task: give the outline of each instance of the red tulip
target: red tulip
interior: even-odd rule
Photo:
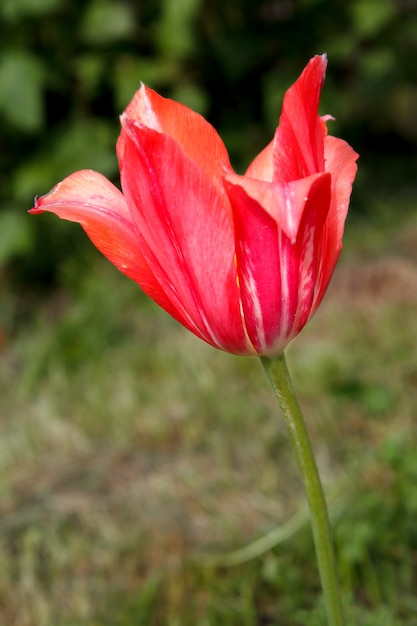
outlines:
[[[352,185],[356,172],[356,153],[342,140],[326,135],[326,119],[317,114],[327,61],[325,55],[314,57],[285,96],[279,125],[271,142],[253,161],[244,175],[237,175],[232,169],[225,146],[213,127],[199,115],[181,104],[166,99],[142,85],[121,117],[122,130],[117,145],[122,192],[100,174],[89,170],[75,172],[60,183],[48,194],[36,200],[32,213],[52,212],[63,218],[80,223],[96,247],[121,271],[139,284],[143,291],[187,328],[211,345],[234,354],[274,356],[280,354],[291,339],[298,334],[317,309],[326,290],[342,247],[342,236]]]

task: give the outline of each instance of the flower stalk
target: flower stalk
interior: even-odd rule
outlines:
[[[341,626],[345,624],[341,600],[329,518],[326,502],[319,474],[304,420],[291,380],[284,353],[272,359],[263,356],[261,360],[287,424],[290,440],[292,444],[301,476],[310,512],[310,517],[320,577],[323,591],[324,601],[329,626]]]

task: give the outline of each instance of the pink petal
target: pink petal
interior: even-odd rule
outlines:
[[[204,171],[192,160],[187,157],[173,138],[125,118],[123,122],[124,150],[121,173],[122,187],[134,221],[140,233],[141,248],[151,271],[163,288],[168,298],[187,320],[187,327],[209,343],[231,352],[245,352],[245,338],[240,313],[238,293],[235,276],[233,230],[229,215],[229,208],[225,206],[217,189]],[[174,314],[168,306],[167,311]]]
[[[225,182],[226,188],[229,194],[233,194],[233,186],[235,185],[244,189],[247,195],[257,202],[276,222],[278,227],[283,231],[293,244],[296,239],[303,212],[309,196],[310,189],[316,178],[323,174],[315,174],[306,178],[284,183],[278,182],[268,182],[261,180],[250,179],[247,175],[241,176],[234,174],[225,176]]]
[[[35,206],[30,212],[35,215],[46,211],[54,213],[60,218],[80,223],[95,246],[123,273],[140,284],[144,291],[159,304],[166,307],[168,300],[151,273],[140,248],[135,225],[132,221],[126,202],[121,192],[104,176],[91,170],[83,170],[74,173],[55,186],[51,192],[36,200]]]
[[[245,176],[256,179],[271,182],[273,178],[273,150],[274,144],[272,140],[254,159],[247,169]]]

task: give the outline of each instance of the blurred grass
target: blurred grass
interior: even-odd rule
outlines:
[[[61,264],[59,290],[44,296],[4,289],[1,312],[0,407],[0,623],[12,626],[95,626],[99,625],[200,626],[318,625],[324,623],[309,528],[304,524],[285,541],[249,560],[230,567],[226,555],[295,518],[305,505],[283,424],[258,361],[218,353],[191,336],[153,304],[93,250]],[[289,359],[334,517],[335,541],[350,625],[373,626],[413,625],[417,623],[417,466],[415,462],[417,387],[417,218],[404,209],[401,222],[354,219],[348,224],[345,251],[327,296],[316,317],[288,349]]]

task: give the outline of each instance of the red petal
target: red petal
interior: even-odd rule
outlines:
[[[228,154],[224,143],[214,128],[200,115],[184,105],[163,97],[152,90],[143,85],[127,108],[123,117],[170,136],[181,148],[189,159],[193,160],[207,175],[218,183],[225,170],[232,170]],[[123,136],[118,147],[118,155],[123,156]]]
[[[357,170],[356,162],[358,155],[345,141],[331,136],[326,136],[324,141],[325,163],[325,170],[331,173],[332,180],[330,209],[326,221],[321,243],[321,251],[322,264],[320,286],[316,297],[318,305],[324,294],[332,275],[342,247],[342,240],[345,221],[348,209],[352,186]]]
[[[227,351],[240,353],[246,350],[244,333],[241,320],[237,288],[235,280],[233,231],[228,208],[224,204],[213,183],[195,162],[187,158],[179,146],[171,137],[125,119],[123,133],[124,155],[121,173],[122,187],[134,220],[140,232],[141,244],[147,263],[169,298],[188,320],[187,327],[208,342]],[[168,306],[167,311],[175,315]]]
[[[332,198],[328,221],[332,232],[334,232],[334,239],[342,240],[344,225],[348,209],[353,182],[357,172],[357,166],[356,162],[358,155],[345,141],[331,136],[327,136],[324,143],[325,157],[325,170],[331,173],[332,177]]]
[[[312,179],[309,190],[308,199],[303,214],[296,243],[292,244],[290,240],[271,216],[260,204],[247,194],[243,186],[229,186],[228,191],[231,201],[235,223],[237,265],[243,312],[248,335],[256,351],[261,354],[277,355],[301,329],[306,322],[311,311],[320,259],[318,257],[318,244],[330,203],[330,176],[326,173]]]
[[[275,134],[273,152],[274,180],[282,182],[299,179],[324,170],[324,153],[323,144],[324,130],[322,122],[318,114],[320,95],[324,80],[327,62],[326,55],[316,56],[310,61],[297,81],[285,94],[279,126]]]

